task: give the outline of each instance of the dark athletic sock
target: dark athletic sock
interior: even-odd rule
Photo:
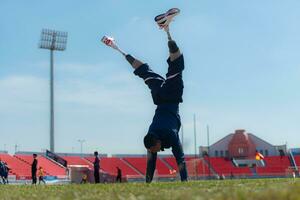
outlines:
[[[168,42],[169,52],[172,53],[176,53],[179,49],[175,41],[173,40],[169,40]]]
[[[125,56],[127,61],[132,65],[135,60],[136,59],[129,54],[128,54]]]

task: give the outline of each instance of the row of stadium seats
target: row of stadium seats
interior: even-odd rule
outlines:
[[[0,156],[1,160],[7,163],[7,164],[10,169],[10,175],[15,175],[17,179],[29,179],[31,176],[31,169],[30,165],[20,160],[15,157],[11,156],[8,154],[0,154]]]
[[[66,160],[68,164],[68,166],[80,165],[87,166],[90,168],[94,167],[93,166],[92,162],[80,157],[81,156],[62,156],[62,158]]]
[[[138,171],[144,175],[146,175],[147,158],[145,157],[129,157],[125,158],[122,158],[132,166],[138,170]],[[170,172],[170,168],[165,164],[163,162],[159,157],[156,162],[156,166],[157,172],[156,170],[157,175],[161,176],[165,175],[166,176],[171,175]]]
[[[199,176],[208,175],[210,172],[207,164],[201,160],[194,157],[190,157],[188,156],[185,158],[187,167],[188,173],[190,176],[195,176],[195,175]],[[178,167],[176,161],[173,157],[166,157],[161,159],[165,160],[164,161],[168,163],[168,165],[177,171],[178,171]]]
[[[109,157],[105,157],[100,159],[100,166],[103,171],[107,172],[112,175],[116,175],[117,173],[117,167],[119,167],[122,171],[122,175],[124,176],[128,175],[129,176],[139,176],[141,175],[130,166],[125,163],[124,161],[119,158],[115,157],[107,158]],[[92,162],[94,161],[94,157],[87,157],[85,158]]]
[[[43,156],[39,155],[37,158],[38,162],[38,168],[41,166],[44,170],[47,176],[48,175],[55,176],[63,178],[64,177],[66,177],[66,169],[62,166],[57,163],[50,160]],[[32,161],[33,163],[33,159],[32,155],[24,155],[16,154],[18,155],[14,155],[14,157],[26,163],[31,166]]]
[[[256,173],[259,175],[285,175],[285,174],[287,170],[291,165],[291,163],[288,156],[268,156],[270,157],[265,157],[264,160],[265,166],[263,167],[256,167]]]
[[[291,167],[291,163],[288,156],[268,156],[270,157],[265,157],[264,160],[265,166],[261,167],[258,166],[254,168],[254,169],[258,175],[272,175],[276,176],[280,175],[285,175],[287,170]],[[224,158],[220,158],[214,157],[212,158],[206,158],[206,161],[210,163],[213,169],[216,173],[220,175],[223,174],[230,177],[231,173],[235,175],[243,175],[248,176],[253,174],[250,168],[248,167],[235,167],[231,161],[231,160],[226,159]]]
[[[207,156],[205,159],[208,164],[209,162],[215,172],[219,175],[221,175],[230,176],[231,174],[235,176],[238,175],[238,176],[243,175],[252,175],[252,173],[249,167],[235,167],[231,161],[231,160],[226,159],[218,157],[207,158]]]
[[[265,166],[262,167],[258,166],[254,168],[256,174],[261,175],[268,175],[281,176],[286,174],[287,170],[291,167],[291,163],[288,156],[268,156],[270,157],[265,157],[264,160]],[[243,175],[245,176],[249,176],[253,175],[253,173],[249,167],[235,167],[231,161],[231,160],[226,159],[218,157],[214,157],[210,158],[206,158],[206,162],[208,163],[209,162],[215,172],[219,175],[223,174],[226,176],[230,176],[231,174],[235,176],[239,176]]]
[[[31,175],[31,164],[33,161],[32,155],[16,155],[12,156],[8,154],[0,154],[0,158],[5,162],[6,162],[10,169],[10,175],[15,175],[17,179],[30,179]],[[56,176],[59,178],[65,178],[66,176],[66,169],[55,162],[52,161],[43,156],[39,156],[37,157],[38,161],[38,167],[42,167],[43,168],[46,175]]]
[[[188,172],[190,176],[201,176],[216,173],[220,175],[230,176],[232,174],[235,176],[252,176],[253,174],[249,167],[235,167],[231,161],[223,158],[218,157],[206,158],[203,160],[187,156],[186,160]],[[139,157],[103,157],[100,162],[101,170],[106,172],[112,175],[116,175],[118,166],[121,170],[124,177],[142,177],[146,175],[147,158],[141,156]],[[11,169],[11,174],[15,174],[18,179],[28,179],[31,175],[31,164],[33,160],[32,155],[27,155],[19,154],[12,156],[8,154],[0,154],[0,158],[8,164]],[[291,165],[288,156],[271,156],[264,159],[265,167],[256,167],[255,170],[258,175],[284,175],[286,171]],[[160,177],[175,177],[178,170],[178,168],[174,157],[158,157],[156,164],[156,175]],[[38,166],[43,166],[46,175],[61,177],[66,177],[67,173],[66,168],[51,160],[43,156],[39,155],[38,158]],[[76,165],[85,166],[91,169],[93,168],[94,157],[66,156],[61,156],[68,162],[68,166]],[[300,166],[300,156],[295,156],[296,163]],[[208,164],[208,162],[213,169],[209,171]]]

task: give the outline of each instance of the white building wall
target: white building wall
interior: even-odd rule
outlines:
[[[231,140],[233,136],[233,134],[230,134],[226,136],[217,142],[210,146],[209,151],[209,156],[214,157],[223,157],[227,156],[226,153],[227,151],[228,153],[228,147],[229,143]],[[218,152],[217,154],[216,156],[216,152]]]
[[[254,135],[250,133],[248,133],[249,136],[256,146],[256,150],[257,150],[265,156],[279,156],[279,152],[276,148],[276,147],[269,143]]]

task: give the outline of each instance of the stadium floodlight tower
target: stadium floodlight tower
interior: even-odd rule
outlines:
[[[64,51],[66,48],[68,34],[69,33],[60,31],[45,29],[43,29],[41,33],[41,39],[40,41],[39,48],[46,49],[50,50],[50,151],[52,152],[56,151],[54,149],[54,76],[53,57],[54,51]]]

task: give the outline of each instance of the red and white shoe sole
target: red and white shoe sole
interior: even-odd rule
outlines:
[[[104,36],[103,36],[101,40],[102,42],[108,46],[112,47],[114,43],[114,39],[110,37]]]
[[[177,8],[171,8],[173,9],[169,9],[167,12],[156,16],[154,20],[155,20],[160,28],[164,28],[168,26],[174,17],[180,13],[180,10]]]

